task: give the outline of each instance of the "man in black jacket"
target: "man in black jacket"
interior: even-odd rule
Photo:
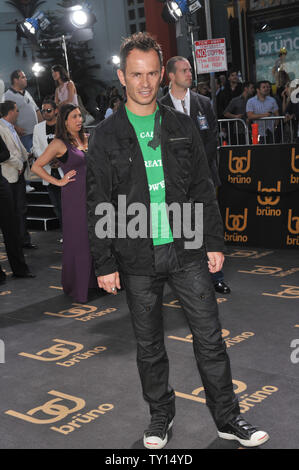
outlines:
[[[1,164],[10,158],[10,152],[0,135],[0,226],[2,233],[8,259],[14,277],[19,278],[32,278],[36,276],[31,273],[25,261],[21,241],[17,219],[15,212],[13,197],[9,183],[2,175],[1,168]],[[6,280],[6,274],[0,266],[0,284],[3,284]]]
[[[241,417],[239,405],[233,390],[229,360],[221,334],[217,304],[209,273],[220,269],[223,262],[223,238],[222,223],[202,143],[192,120],[183,114],[157,103],[156,98],[163,74],[162,52],[158,44],[147,33],[137,33],[123,42],[120,53],[120,68],[118,76],[122,85],[126,86],[127,102],[96,128],[91,137],[87,159],[87,198],[90,244],[99,286],[114,295],[120,287],[119,274],[121,271],[137,343],[137,361],[144,397],[150,406],[151,422],[144,434],[144,447],[151,449],[162,449],[167,443],[167,432],[172,425],[175,412],[175,392],[168,382],[169,365],[164,343],[164,334],[162,314],[163,288],[166,280],[171,284],[180,302],[192,331],[195,356],[204,386],[208,405],[218,429],[219,436],[228,439],[236,439],[248,446],[259,445],[268,439],[267,433],[255,429]],[[184,209],[196,225],[196,230],[181,234],[177,228],[184,217]],[[203,223],[195,218],[203,204]],[[154,217],[157,202],[161,209],[159,218]],[[197,242],[202,229],[204,246]],[[174,203],[176,210],[167,212]],[[109,227],[106,233],[103,227]]]
[[[215,187],[218,187],[221,183],[218,171],[217,153],[218,137],[218,123],[209,98],[190,91],[190,87],[192,83],[192,70],[189,61],[185,58],[181,56],[174,56],[168,60],[166,67],[166,71],[171,84],[170,90],[168,94],[160,100],[161,103],[174,108],[190,116],[194,122],[200,134],[203,143],[212,177]],[[220,271],[212,274],[215,290],[219,293],[226,294],[230,294],[230,289],[224,281],[224,275],[221,269]]]

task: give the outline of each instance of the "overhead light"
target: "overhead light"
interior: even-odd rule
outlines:
[[[81,28],[86,26],[88,21],[88,17],[87,13],[82,10],[76,10],[70,14],[70,20],[74,27]]]
[[[48,20],[43,12],[37,11],[33,16],[24,20],[17,24],[17,31],[21,36],[26,38],[34,42],[35,42],[37,38],[37,34],[40,30],[45,31],[50,24],[50,21]]]
[[[162,18],[168,23],[175,23],[186,14],[190,13],[191,14],[197,11],[202,6],[198,0],[165,0],[164,3],[164,7],[162,13]]]
[[[120,60],[119,56],[115,55],[113,56],[112,56],[111,60],[114,65],[118,66],[120,64]]]
[[[79,29],[84,28],[90,27],[96,22],[96,18],[95,16],[91,11],[91,10],[90,6],[86,3],[82,4],[84,5],[76,5],[68,8],[69,12],[70,10],[69,16],[69,20],[72,26]]]
[[[39,63],[38,62],[33,65],[32,70],[35,76],[39,76],[41,73],[45,71],[45,67]]]

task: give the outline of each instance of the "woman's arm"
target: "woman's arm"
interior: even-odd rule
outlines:
[[[64,178],[60,179],[56,179],[45,171],[43,167],[48,164],[56,158],[60,157],[66,152],[67,148],[63,142],[59,139],[54,139],[40,157],[36,160],[31,169],[31,171],[46,181],[54,185],[59,186],[64,186],[70,182],[75,181],[72,176],[75,176],[76,172],[74,169],[64,175]]]
[[[55,91],[55,96],[54,100],[57,106],[59,105],[58,92],[58,88],[56,88]]]
[[[59,103],[59,106],[64,105],[62,104],[72,103],[74,96],[76,93],[76,89],[74,83],[71,81],[70,80],[67,84],[68,98],[65,100]]]

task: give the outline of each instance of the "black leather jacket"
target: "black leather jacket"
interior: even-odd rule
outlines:
[[[122,230],[138,214],[126,215],[128,205],[138,202],[143,203],[147,210],[147,227],[150,228],[150,197],[144,161],[135,132],[127,117],[124,105],[122,105],[117,112],[99,124],[91,134],[87,159],[87,200],[89,240],[97,276],[109,274],[119,270],[136,275],[155,275],[153,245],[149,230],[146,238],[98,238],[95,233],[96,225],[103,222],[107,214],[97,215],[96,208],[99,203],[112,202]],[[203,222],[204,248],[208,251],[223,251],[224,247],[222,223],[214,188],[201,138],[191,118],[166,106],[159,104],[162,119],[161,128],[161,149],[165,183],[165,198],[168,205],[176,201],[181,207],[183,203],[191,202],[194,217],[194,202],[203,202]],[[174,239],[174,244],[180,267],[191,261],[204,249],[186,249],[184,243],[186,239],[182,236]],[[118,202],[118,195],[126,195],[126,207],[121,208]],[[170,211],[169,219],[170,227],[173,227],[172,215]]]

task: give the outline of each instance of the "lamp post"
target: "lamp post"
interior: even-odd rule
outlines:
[[[211,17],[210,4],[210,0],[205,0],[205,15],[206,23],[207,39],[212,39],[212,30]],[[216,102],[216,90],[215,77],[215,73],[211,71],[210,76],[210,84],[212,99],[213,107],[215,114],[217,109]]]

